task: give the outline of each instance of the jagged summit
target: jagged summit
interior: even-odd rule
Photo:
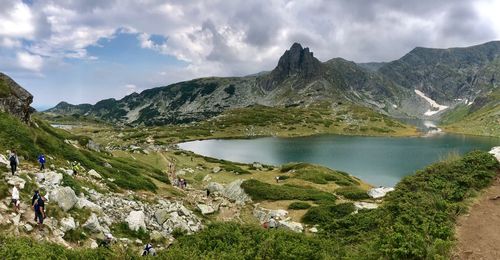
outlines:
[[[289,77],[291,76],[300,78],[304,80],[310,80],[320,75],[322,71],[322,63],[313,56],[313,52],[310,52],[309,48],[304,48],[298,43],[294,43],[289,50],[286,50],[279,60],[277,67],[267,76],[266,80],[264,80],[263,89],[268,90],[272,90],[279,84]]]

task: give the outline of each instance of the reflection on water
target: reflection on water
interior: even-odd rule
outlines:
[[[239,140],[209,140],[188,142],[179,144],[180,149],[189,150],[202,155],[228,160],[247,163],[258,162],[269,164],[279,165],[290,162],[307,162],[319,164],[335,169],[346,171],[376,186],[380,185],[389,186],[395,185],[402,177],[407,175],[453,153],[463,154],[474,149],[489,150],[494,146],[500,145],[500,139],[494,138],[464,136],[460,135],[440,134],[426,137],[395,138],[389,137],[369,137],[329,135],[295,138],[277,138],[273,137]]]

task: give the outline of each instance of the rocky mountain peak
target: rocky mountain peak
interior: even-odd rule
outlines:
[[[267,76],[263,86],[264,90],[271,90],[286,79],[290,77],[295,77],[301,80],[310,80],[320,75],[322,71],[322,63],[314,57],[312,52],[308,48],[304,48],[298,43],[294,43],[289,50],[286,50],[284,54],[280,58],[277,67]]]
[[[8,76],[0,72],[0,111],[8,113],[18,118],[27,124],[30,121],[31,115],[35,110],[30,106],[33,100],[33,96],[26,90],[20,86],[12,79]]]

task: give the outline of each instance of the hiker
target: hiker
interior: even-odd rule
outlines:
[[[156,256],[156,253],[154,249],[152,244],[148,243],[144,248],[142,255],[143,256],[151,255],[152,256]]]
[[[277,223],[275,219],[274,220],[274,216],[271,216],[270,221],[269,219],[269,223],[268,225],[270,229],[274,229],[277,228]]]
[[[79,162],[78,164],[75,160],[72,164],[73,175],[76,176],[77,176],[78,172],[81,170],[81,166]]]
[[[276,179],[276,183],[280,183],[279,182],[280,177],[278,176],[276,176],[275,179]]]
[[[110,246],[113,239],[113,238],[112,234],[108,233],[105,235],[105,239],[101,240],[99,244],[98,243],[98,247],[104,247],[109,248],[109,246]]]
[[[19,211],[20,203],[19,191],[17,187],[19,185],[15,185],[12,190],[12,202],[14,210],[17,213]]]
[[[45,164],[46,160],[44,155],[43,154],[39,155],[38,160],[38,161],[40,164],[40,169],[41,171],[45,169]]]
[[[39,190],[35,190],[32,199],[31,205],[34,210],[35,208],[35,204],[38,200],[40,196]],[[35,216],[34,220],[35,222],[37,221],[36,210],[35,211]]]
[[[38,225],[40,229],[43,225],[43,221],[45,217],[46,218],[44,201],[45,203],[45,197],[40,195],[35,203],[34,207],[35,211],[35,218],[38,224]]]
[[[19,165],[19,160],[17,155],[15,151],[16,150],[12,150],[9,156],[9,158],[11,169],[12,175],[14,175],[17,170],[17,166]]]
[[[210,189],[207,188],[206,190],[206,194],[207,198],[210,197]]]

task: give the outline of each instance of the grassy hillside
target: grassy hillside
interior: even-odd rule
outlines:
[[[178,237],[173,246],[160,254],[160,259],[198,259],[202,258],[215,259],[282,259],[297,258],[320,259],[338,258],[359,259],[443,259],[450,258],[449,254],[454,242],[454,226],[456,218],[467,211],[468,201],[491,183],[500,170],[500,164],[487,152],[474,151],[459,159],[451,159],[434,164],[405,178],[396,186],[396,190],[386,197],[381,207],[373,210],[361,210],[356,214],[350,214],[354,208],[348,203],[311,208],[310,220],[314,223],[321,223],[319,234],[311,236],[284,231],[267,231],[258,226],[232,223],[216,223],[210,225],[200,233]],[[39,244],[28,239],[9,237],[0,239],[0,255],[9,258],[19,257],[28,258],[53,256],[55,252],[61,259],[85,257],[118,259],[123,258],[135,258],[137,253],[118,249],[99,251],[90,249],[78,251],[67,250],[51,244]],[[27,250],[27,245],[38,250]]]
[[[9,149],[15,149],[21,158],[21,169],[24,164],[35,164],[37,156],[42,153],[49,157],[48,165],[53,164],[56,166],[68,166],[69,162],[75,161],[80,162],[83,167],[88,170],[93,169],[97,171],[104,176],[108,185],[115,189],[123,188],[123,189],[156,191],[157,187],[152,180],[153,179],[162,182],[169,182],[161,170],[139,161],[127,160],[115,157],[108,153],[91,151],[84,148],[90,138],[83,136],[77,136],[63,130],[55,129],[42,120],[35,119],[31,126],[22,123],[18,120],[4,113],[0,113],[0,141],[0,151],[4,152]],[[64,140],[72,140],[75,144],[70,144]],[[112,167],[104,167],[109,163]],[[108,178],[115,179],[112,183]]]
[[[442,120],[443,126],[446,131],[466,134],[490,136],[500,137],[500,88],[485,97],[477,98],[471,106],[461,105],[444,115]]]

